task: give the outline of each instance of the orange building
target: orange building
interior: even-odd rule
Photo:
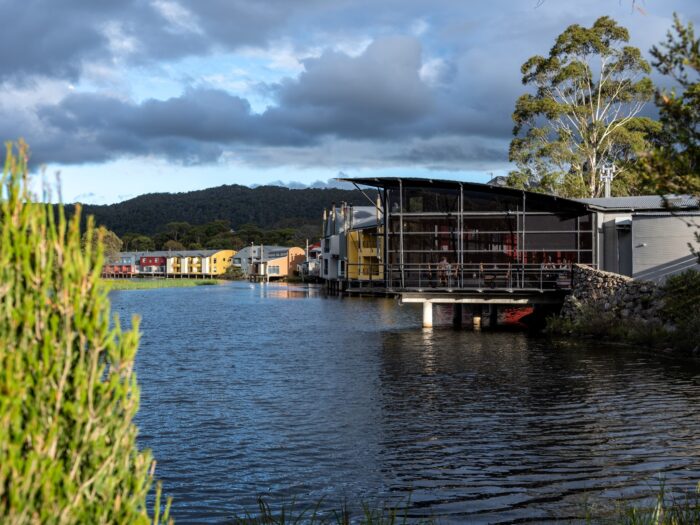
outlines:
[[[281,247],[277,247],[272,250],[263,250],[264,256],[256,260],[255,258],[251,261],[249,279],[257,281],[282,280],[297,273],[297,267],[305,261],[305,250],[299,247],[293,247],[289,248]]]

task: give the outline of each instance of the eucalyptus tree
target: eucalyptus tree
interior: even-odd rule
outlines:
[[[658,147],[645,158],[646,179],[658,194],[662,195],[675,194],[690,194],[700,199],[700,38],[696,38],[693,23],[684,25],[675,14],[673,29],[667,33],[666,40],[651,49],[654,67],[661,73],[675,79],[676,90],[661,90],[656,93],[656,100],[662,125],[662,132]],[[700,222],[687,217],[686,224],[695,229],[695,244],[690,246],[700,262]]]
[[[662,130],[658,147],[647,159],[648,176],[655,189],[662,194],[673,193],[689,193],[700,197],[700,38],[696,38],[693,23],[684,24],[675,14],[673,29],[668,31],[665,41],[651,48],[654,66],[660,73],[673,78],[677,87],[672,90],[659,90],[656,94],[656,103],[659,109]]]
[[[589,28],[572,24],[558,37],[548,56],[533,56],[522,65],[523,85],[534,86],[534,92],[524,94],[517,100],[513,118],[515,124],[509,152],[510,159],[518,168],[509,175],[510,185],[572,197],[593,197],[602,195],[601,170],[608,165],[614,165],[617,174],[615,188],[619,194],[635,190],[634,164],[661,126],[655,121],[637,116],[653,95],[653,85],[649,77],[650,67],[637,48],[628,45],[629,32],[609,17],[601,17]]]

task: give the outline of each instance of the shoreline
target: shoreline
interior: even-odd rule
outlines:
[[[110,291],[142,290],[171,288],[179,288],[222,284],[225,280],[217,279],[198,279],[194,278],[176,279],[153,279],[139,278],[137,279],[100,279],[101,282],[108,287]]]

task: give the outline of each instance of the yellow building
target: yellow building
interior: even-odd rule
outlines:
[[[208,256],[206,265],[209,271],[212,276],[221,275],[225,273],[229,266],[233,265],[233,259],[236,253],[236,250],[219,250]]]
[[[382,229],[375,226],[371,228],[349,230],[346,235],[347,249],[347,279],[352,280],[366,281],[381,280],[384,278],[382,262],[383,256],[383,234]]]
[[[192,251],[169,252],[166,256],[166,276],[194,277],[215,277],[224,274],[227,268],[232,264],[234,256],[236,252],[233,250],[190,250]]]

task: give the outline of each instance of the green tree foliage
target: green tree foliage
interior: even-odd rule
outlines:
[[[139,403],[139,391],[133,369],[139,339],[137,319],[132,330],[124,332],[117,322],[110,328],[110,307],[106,290],[100,283],[99,274],[103,259],[102,242],[81,244],[79,211],[68,221],[60,206],[57,213],[47,205],[33,203],[27,188],[27,148],[22,142],[15,153],[9,144],[0,191],[0,519],[4,524],[81,524],[114,523],[144,524],[150,522],[145,501],[153,482],[153,461],[149,452],[137,450],[134,419]],[[87,239],[101,239],[105,232],[94,229],[92,220],[87,221]],[[154,508],[161,509],[158,499]]]
[[[609,17],[601,17],[589,28],[578,25],[569,26],[557,39],[548,56],[533,56],[522,65],[523,83],[534,87],[536,92],[522,95],[518,100],[513,115],[515,136],[510,145],[509,157],[518,167],[509,176],[509,185],[572,197],[595,197],[601,195],[603,188],[599,180],[600,171],[607,164],[615,164],[619,174],[616,190],[620,193],[635,190],[638,185],[633,174],[635,162],[661,128],[657,122],[636,116],[653,94],[653,85],[647,75],[651,69],[637,48],[625,45],[629,40],[629,32]]]
[[[151,238],[143,235],[136,236],[131,241],[129,250],[134,251],[151,251],[155,249],[155,244]]]
[[[113,257],[121,251],[123,244],[117,235],[103,226],[98,228],[85,231],[81,239],[81,242],[83,249],[87,249],[88,244],[92,250],[96,251],[99,244],[103,245],[104,255],[107,258]]]
[[[163,244],[163,248],[164,250],[173,251],[181,251],[185,249],[184,245],[178,241],[174,240],[168,240]]]
[[[663,315],[675,325],[676,329],[671,335],[674,346],[682,349],[693,350],[700,347],[700,341],[697,336],[700,331],[700,313],[697,308],[700,301],[700,273],[691,269],[667,279],[663,287],[664,295],[664,302]]]
[[[191,230],[191,225],[187,222],[172,222],[165,225],[165,233],[170,237],[168,238],[178,242],[183,240],[188,235]]]
[[[656,103],[659,109],[662,128],[659,146],[647,160],[647,179],[660,194],[689,194],[700,195],[700,40],[695,37],[693,23],[684,26],[676,14],[673,28],[667,34],[666,41],[651,49],[654,67],[661,73],[672,77],[680,88],[681,92],[663,90],[656,93]]]
[[[653,65],[663,74],[672,77],[680,88],[681,92],[663,90],[656,93],[656,103],[659,109],[662,131],[658,146],[645,160],[645,180],[660,195],[678,194],[690,194],[700,199],[700,40],[695,37],[693,24],[683,25],[678,16],[674,14],[674,26],[667,34],[666,41],[650,49],[654,60]],[[688,226],[695,228],[696,245],[690,248],[700,258],[700,224],[696,221],[687,221]]]

